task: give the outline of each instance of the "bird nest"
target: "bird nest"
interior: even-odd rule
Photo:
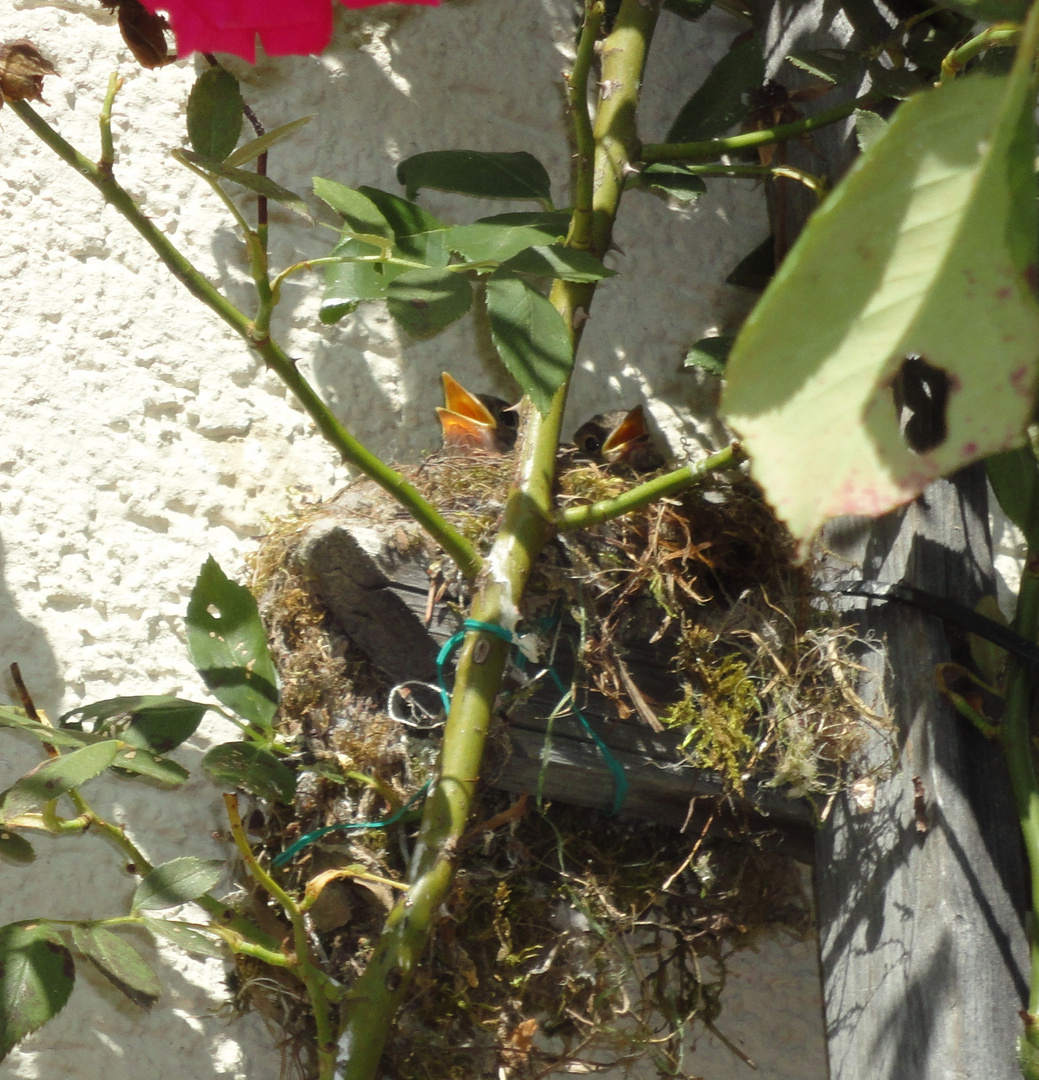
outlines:
[[[665,1076],[680,1071],[694,1019],[716,1033],[728,956],[776,927],[804,936],[813,923],[803,867],[782,852],[769,830],[685,831],[507,795],[486,785],[475,798],[474,825],[459,847],[457,882],[384,1059],[386,1075],[410,1078],[538,1077],[636,1062],[651,1056]],[[812,588],[810,568],[795,563],[791,541],[748,479],[733,473],[600,527],[559,537],[539,562],[525,599],[526,626],[543,639],[571,642],[565,676],[575,702],[604,701],[617,717],[672,733],[687,766],[714,774],[733,800],[752,782],[815,798],[817,808],[844,783],[868,714],[854,692],[856,639]],[[332,824],[378,822],[401,812],[435,771],[437,737],[402,724],[387,711],[388,681],[328,616],[297,556],[301,537],[326,507],[311,505],[273,526],[254,558],[255,585],[282,679],[281,730],[297,743],[300,775],[294,807],[270,807],[260,833],[260,857],[269,861],[306,832]],[[347,983],[363,968],[407,868],[414,811],[387,827],[332,833],[303,851],[283,875],[298,890],[323,871],[350,866],[356,873],[327,885],[311,913],[318,945],[333,976]],[[497,526],[512,466],[506,458],[431,459],[408,475],[470,539],[482,544]],[[235,975],[236,1002],[259,1010],[283,1032],[288,1059],[309,1076],[311,1033],[302,996],[244,963]],[[563,472],[558,499],[564,505],[610,497],[631,481],[590,465]],[[404,549],[429,562],[432,581],[450,575],[425,543],[376,492],[370,517]],[[509,753],[505,721],[491,747],[491,761]],[[251,899],[268,921],[277,916],[259,897]],[[464,611],[464,585],[454,581],[454,602]]]

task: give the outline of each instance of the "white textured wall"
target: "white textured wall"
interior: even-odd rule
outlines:
[[[267,519],[288,509],[294,487],[324,497],[346,477],[305,416],[237,339],[168,275],[129,226],[6,109],[0,111],[0,276],[0,664],[17,660],[38,703],[54,715],[86,701],[140,692],[203,693],[187,661],[180,621],[194,577],[208,553],[236,575]],[[395,162],[417,151],[455,147],[533,151],[547,164],[561,199],[568,171],[559,79],[573,40],[571,5],[563,0],[461,0],[437,10],[376,10],[364,35],[344,14],[327,55],[236,66],[248,100],[269,128],[314,111],[318,118],[271,160],[272,177],[304,193],[313,174],[394,189]],[[730,319],[744,300],[719,284],[725,272],[766,233],[758,194],[749,185],[716,184],[694,209],[675,209],[647,197],[629,198],[617,230],[619,277],[601,287],[572,398],[573,425],[595,409],[647,399],[659,422],[669,427],[691,390],[679,367],[687,344]],[[193,59],[155,73],[137,69],[97,0],[0,0],[0,41],[29,36],[63,75],[47,81],[42,114],[89,157],[98,155],[97,114],[111,70],[126,79],[116,105],[117,174],[156,224],[239,303],[247,303],[242,250],[221,207],[205,184],[169,160],[168,149],[183,143],[184,103],[198,65]],[[162,954],[168,994],[149,1015],[134,1009],[85,968],[65,1013],[0,1064],[0,1077],[196,1080],[278,1077],[278,1054],[255,1018],[230,1023],[212,1012],[223,1001],[220,965]],[[368,310],[332,329],[316,322],[317,289],[291,284],[274,328],[358,435],[380,451],[405,459],[435,445],[439,371],[446,367],[480,390],[497,378],[480,360],[468,321],[427,343],[406,342],[381,310]],[[0,923],[31,916],[96,917],[123,911],[134,882],[101,840],[41,840],[31,869],[0,865]],[[221,825],[215,789],[202,779],[159,798],[139,784],[94,785],[96,805],[127,822],[150,860],[226,854],[209,834]],[[770,960],[760,978],[773,989],[749,1004],[756,1029],[804,1032],[774,1065],[759,1048],[760,1077],[809,1079],[822,1073],[811,947],[797,946],[781,969]],[[677,103],[664,92],[689,92],[739,28],[714,15],[698,27],[664,17],[647,78],[644,137],[661,139]],[[329,236],[273,209],[273,263],[324,252]],[[36,761],[35,747],[0,736],[0,790]],[[431,197],[427,204],[440,213],[481,216],[503,207]],[[218,733],[211,727],[179,756],[190,768]],[[721,1025],[738,1040],[743,1022],[737,1009]],[[741,1075],[723,1055],[718,1075]],[[791,991],[775,994],[775,979],[791,980]]]

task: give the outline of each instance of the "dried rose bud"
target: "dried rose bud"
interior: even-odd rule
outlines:
[[[174,62],[176,55],[170,56],[165,33],[169,25],[163,16],[151,12],[138,0],[101,0],[102,7],[117,11],[118,23],[124,41],[140,65],[147,69],[154,69]]]
[[[26,39],[20,39],[12,43],[0,45],[0,91],[5,100],[37,100],[47,104],[42,97],[43,77],[49,74],[57,75],[57,71],[51,63],[45,59],[32,42]]]

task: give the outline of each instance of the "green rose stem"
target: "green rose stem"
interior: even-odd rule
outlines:
[[[868,94],[855,100],[838,104],[812,117],[744,134],[689,143],[672,143],[646,144],[642,147],[640,160],[644,163],[707,161],[748,149],[752,149],[796,138],[846,118],[858,109],[866,109],[877,100],[875,95]]]
[[[398,501],[458,565],[464,576],[473,577],[481,566],[480,556],[470,542],[444,519],[401,474],[378,459],[341,424],[296,366],[295,362],[271,339],[268,329],[273,300],[266,276],[266,261],[262,246],[247,228],[246,233],[260,303],[255,321],[250,319],[226,299],[143,214],[129,193],[112,177],[112,146],[110,130],[111,102],[118,84],[111,85],[101,116],[102,162],[96,165],[72,147],[24,101],[9,101],[10,107],[48,147],[98,189],[104,199],[125,217],[187,290],[225,321],[266,363],[296,397],[326,439],[348,463],[359,469]],[[263,257],[262,273],[257,264],[257,252]]]
[[[346,995],[338,1077],[342,1080],[371,1080],[378,1074],[380,1058],[395,1017],[453,884],[455,854],[467,824],[486,739],[510,646],[493,633],[469,631],[460,652],[451,707],[445,728],[438,776],[427,798],[409,875],[410,889],[390,914],[370,962]],[[569,90],[579,155],[593,154],[591,171],[586,160],[576,167],[578,186],[594,176],[590,203],[572,218],[567,244],[602,256],[607,251],[625,179],[638,145],[635,124],[641,76],[659,8],[658,2],[623,0],[612,31],[602,45],[602,93],[591,145],[585,136],[587,64],[582,61],[571,76]],[[558,389],[545,416],[528,406],[515,482],[507,498],[504,520],[479,577],[470,617],[513,630],[531,565],[553,532],[553,487],[556,453],[569,381]],[[577,344],[595,286],[555,281],[550,296]],[[586,17],[577,57],[589,57],[601,11],[598,3],[586,3]]]
[[[711,472],[736,466],[746,457],[736,443],[701,461],[652,479],[632,488],[613,498],[567,508],[556,512],[554,518],[559,532],[569,532],[592,527],[632,512],[660,499],[678,494]]]

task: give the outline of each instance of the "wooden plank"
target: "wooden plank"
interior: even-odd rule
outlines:
[[[867,657],[861,695],[891,712],[899,758],[895,769],[877,784],[872,811],[858,814],[850,798],[841,797],[817,837],[816,879],[831,1080],[1020,1080],[1014,1053],[1027,986],[1028,954],[1022,919],[1027,885],[1008,777],[1001,754],[937,697],[933,667],[950,658],[950,638],[938,619],[899,605],[857,601],[862,632],[875,635],[880,646]],[[939,481],[911,506],[876,523],[840,522],[826,537],[834,570],[869,580],[906,583],[968,605],[993,589],[988,526],[988,491],[983,471],[976,466],[953,481]],[[783,56],[794,50],[849,45],[856,32],[878,41],[885,31],[880,8],[860,3],[833,4],[825,0],[774,0],[767,13],[768,72],[775,76]],[[847,167],[855,148],[848,123],[813,135],[814,152],[791,146],[792,162],[812,171],[826,170],[833,181]],[[808,209],[798,197],[787,202],[789,232],[796,233]],[[891,754],[885,740],[877,736],[865,753],[879,767]],[[798,85],[796,74],[783,83]]]

